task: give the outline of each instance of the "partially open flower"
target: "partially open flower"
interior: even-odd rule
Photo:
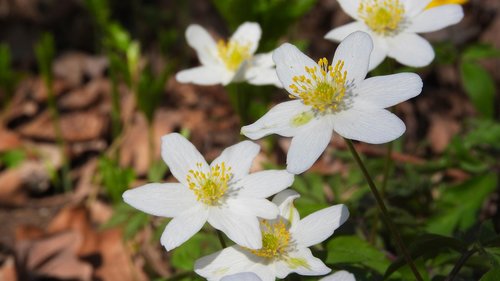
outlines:
[[[374,144],[389,142],[401,136],[405,130],[405,125],[397,116],[384,109],[418,95],[422,88],[422,81],[418,75],[411,73],[401,73],[393,75],[374,77],[364,80],[367,74],[372,42],[369,35],[363,32],[355,32],[347,37],[339,46],[335,53],[331,65],[325,57],[317,63],[302,53],[293,45],[284,44],[275,51],[273,57],[277,66],[277,73],[285,88],[294,100],[278,104],[256,122],[241,129],[242,134],[252,139],[258,139],[273,133],[288,137],[293,137],[287,157],[287,170],[292,173],[299,174],[310,168],[329,144],[334,131],[343,137]]]
[[[432,0],[337,0],[344,11],[356,21],[332,30],[325,35],[326,39],[339,42],[355,31],[363,31],[369,33],[374,43],[374,49],[370,61],[370,70],[379,65],[387,56],[395,59],[402,64],[414,67],[422,67],[431,63],[435,55],[432,46],[423,38],[416,34],[436,31],[459,22],[463,17],[463,8],[459,5],[445,5],[427,9],[426,8]]]
[[[220,156],[209,165],[192,144],[179,134],[173,133],[162,137],[162,157],[169,167],[172,174],[178,179],[180,183],[152,183],[126,191],[123,195],[124,201],[134,207],[149,214],[165,217],[172,217],[161,238],[161,243],[168,251],[180,245],[200,230],[207,221],[215,228],[225,233],[230,239],[239,244],[252,249],[262,248],[262,242],[258,218],[273,219],[278,215],[278,208],[266,198],[290,186],[294,176],[282,170],[269,170],[248,174],[252,162],[259,150],[259,146],[249,141],[244,141],[225,149]]]
[[[271,220],[261,220],[262,244],[262,249],[249,249],[238,245],[232,246],[198,260],[195,264],[195,272],[210,280],[219,280],[225,276],[246,272],[254,272],[262,281],[273,281],[277,278],[284,278],[292,272],[310,276],[327,274],[331,271],[321,260],[313,256],[308,247],[320,243],[330,237],[338,227],[346,221],[349,215],[347,208],[343,205],[336,205],[313,213],[301,220],[298,213],[293,204],[294,199],[300,196],[292,190],[285,190],[276,195],[272,200],[280,209],[278,218]]]
[[[202,85],[212,85],[219,84],[226,85],[232,82],[237,82],[246,81],[251,84],[258,85],[265,85],[269,84],[282,87],[277,77],[273,62],[270,53],[254,55],[261,37],[261,29],[258,23],[245,22],[239,27],[228,41],[223,40],[215,41],[204,28],[198,25],[190,25],[186,31],[186,38],[189,45],[196,50],[199,59],[202,65],[191,69],[181,71],[177,73],[176,78],[179,82],[186,83],[192,83]]]

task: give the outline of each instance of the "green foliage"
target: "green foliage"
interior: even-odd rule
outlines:
[[[26,158],[26,154],[24,150],[16,149],[8,151],[1,153],[0,154],[0,166],[4,166],[8,168],[14,168],[20,165]]]
[[[201,257],[215,252],[220,249],[218,241],[216,237],[215,233],[199,232],[187,241],[180,246],[172,253],[172,257],[171,261],[172,265],[179,269],[188,270],[192,270],[194,267],[194,262]]]
[[[0,91],[4,91],[0,93],[0,106],[3,107],[7,106],[8,102],[11,98],[13,94],[17,80],[16,74],[14,72],[11,65],[11,55],[9,47],[5,44],[1,43],[0,46]]]
[[[498,267],[492,269],[484,275],[483,275],[479,281],[496,281],[500,280],[500,268]]]
[[[373,270],[379,274],[384,274],[390,263],[388,259],[381,250],[374,247],[364,240],[356,236],[341,236],[333,239],[327,244],[328,254],[326,259],[326,263],[333,264],[340,264],[359,265]]]
[[[263,35],[260,46],[260,50],[269,51],[277,47],[276,43],[279,37],[286,33],[288,29],[292,24],[313,7],[317,0],[256,0],[252,1],[242,0],[214,0],[212,1],[219,12],[226,21],[231,29],[234,30],[241,24],[246,21],[251,21],[258,22],[261,26],[263,31]]]
[[[114,208],[114,212],[112,217],[104,224],[101,227],[104,229],[120,226],[123,226],[123,235],[125,239],[130,239],[136,235],[136,234],[150,223],[150,216],[143,212],[137,210],[125,203],[119,202]]]
[[[52,66],[52,62],[55,56],[55,47],[54,40],[53,36],[49,33],[44,33],[35,47],[35,51],[37,59],[39,70],[46,84],[51,89],[53,81],[53,76],[51,66]]]
[[[451,235],[456,230],[464,231],[477,222],[477,213],[488,195],[497,188],[497,176],[494,174],[485,174],[473,178],[455,187],[449,187],[441,190],[442,193],[435,203],[439,208],[436,214],[428,220],[426,228],[429,232],[444,235]]]
[[[105,188],[107,193],[110,197],[113,202],[117,203],[122,201],[122,195],[127,189],[136,177],[134,170],[130,168],[124,168],[120,167],[118,163],[114,160],[105,157],[101,157],[98,164],[100,179],[102,184]]]
[[[484,117],[491,119],[494,115],[494,103],[496,88],[494,80],[488,71],[478,63],[482,59],[491,58],[495,57],[500,58],[500,50],[494,48],[488,45],[475,45],[471,46],[463,52],[460,66],[461,76],[464,88],[479,114]]]

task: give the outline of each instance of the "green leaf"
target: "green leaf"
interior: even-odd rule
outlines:
[[[467,229],[477,222],[477,214],[487,196],[497,188],[497,176],[494,174],[484,174],[471,179],[457,186],[444,189],[441,197],[437,200],[436,205],[440,207],[440,212],[429,220],[426,228],[428,232],[445,235],[451,235],[455,229],[463,230]]]
[[[210,234],[203,232],[199,232],[173,251],[172,256],[171,262],[173,266],[180,269],[189,270],[193,269],[195,260],[203,256],[214,252],[220,249],[216,248],[219,244],[217,239],[215,233]]]
[[[148,214],[141,212],[136,212],[128,219],[125,225],[124,230],[124,235],[125,239],[129,239],[139,232],[142,228],[148,224],[149,224],[149,218],[150,218]]]
[[[0,164],[4,164],[7,168],[14,168],[20,165],[26,158],[26,153],[22,150],[17,149],[15,150],[11,150],[4,153],[0,155]]]
[[[160,182],[163,178],[165,174],[168,170],[168,166],[161,160],[159,160],[154,162],[148,171],[148,176],[147,174],[148,181],[153,182]]]
[[[496,281],[500,280],[500,268],[493,268],[485,274],[483,275],[479,281]]]
[[[414,261],[419,257],[432,258],[442,252],[446,250],[452,250],[460,253],[467,250],[467,245],[460,240],[450,237],[433,234],[428,234],[426,233],[414,239],[413,243],[409,247],[409,251]],[[403,258],[399,258],[399,259],[392,263],[387,270],[384,275],[385,279],[395,272],[407,263]]]
[[[488,58],[496,58],[500,57],[500,50],[489,44],[478,44],[468,47],[462,54],[462,58],[465,60],[476,60]]]
[[[494,114],[494,107],[495,83],[490,74],[480,65],[474,62],[463,61],[461,65],[461,74],[462,80],[465,90],[479,114],[487,118],[492,119]]]
[[[327,244],[328,254],[326,259],[326,263],[331,264],[358,264],[369,268],[381,274],[382,274],[386,271],[390,264],[388,258],[384,255],[382,251],[374,247],[365,241],[356,236],[341,236],[333,239]]]

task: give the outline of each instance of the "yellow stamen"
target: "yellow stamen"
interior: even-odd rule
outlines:
[[[226,167],[225,163],[223,162],[212,167],[210,172],[206,173],[200,172],[202,164],[198,162],[196,165],[199,170],[189,170],[187,177],[188,186],[194,193],[198,201],[202,202],[208,205],[217,205],[228,189],[228,183],[232,176],[231,167]]]
[[[344,97],[346,90],[347,71],[343,71],[344,61],[339,60],[335,66],[329,65],[327,58],[323,58],[318,61],[319,68],[315,66],[311,68],[306,66],[305,69],[306,75],[294,76],[292,79],[294,83],[290,85],[290,87],[294,94],[293,98],[299,97],[305,105],[311,106],[316,110],[322,113],[326,111],[330,112],[334,112],[338,111]]]
[[[291,236],[286,226],[285,222],[280,220],[279,222],[272,224],[265,220],[261,221],[262,243],[262,248],[257,250],[247,249],[252,253],[257,256],[266,258],[270,259],[283,257],[287,254],[290,243]]]
[[[241,44],[237,42],[233,41],[226,42],[223,40],[219,40],[217,44],[218,55],[222,60],[228,69],[232,71],[236,71],[244,61],[251,57],[250,50],[250,44]]]
[[[404,18],[405,12],[404,6],[400,2],[399,0],[362,0],[358,7],[358,14],[359,16],[371,30],[380,35],[390,35],[397,31]]]
[[[426,8],[427,9],[429,9],[437,6],[453,4],[465,4],[470,1],[466,0],[432,0],[434,1],[430,2]]]

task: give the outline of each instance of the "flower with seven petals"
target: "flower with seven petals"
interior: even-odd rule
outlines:
[[[240,25],[228,41],[220,40],[216,42],[205,29],[198,25],[190,25],[186,31],[186,38],[189,45],[196,50],[199,59],[202,65],[194,68],[181,71],[177,73],[176,78],[179,82],[186,83],[193,83],[201,85],[212,85],[219,84],[226,85],[232,82],[248,81],[248,83],[256,85],[266,85],[270,84],[281,88],[281,85],[276,75],[273,61],[270,53],[253,55],[257,49],[262,32],[259,24],[255,23],[247,22]]]
[[[332,30],[325,35],[326,39],[339,42],[355,31],[363,31],[370,34],[374,43],[374,49],[370,61],[370,70],[379,65],[387,56],[395,59],[402,64],[414,67],[422,67],[431,63],[435,55],[432,46],[423,38],[416,34],[436,31],[459,22],[463,17],[463,8],[459,5],[444,5],[427,9],[426,8],[432,0],[337,0],[344,11],[356,21]]]
[[[198,232],[207,221],[215,228],[223,232],[233,241],[243,246],[253,249],[258,249],[262,247],[262,240],[258,217],[265,219],[274,219],[278,214],[278,208],[266,198],[290,186],[294,176],[283,170],[269,170],[248,174],[253,160],[259,152],[259,146],[249,141],[244,141],[225,149],[220,156],[209,165],[193,145],[178,133],[173,133],[162,137],[162,157],[170,169],[172,175],[178,179],[180,183],[152,183],[126,191],[123,195],[124,202],[142,211],[154,215],[173,218],[166,227],[161,238],[161,243],[168,251],[180,245]]]
[[[252,139],[258,139],[273,133],[288,137],[293,137],[287,156],[287,171],[298,175],[311,167],[328,145],[334,131],[343,137],[374,144],[389,142],[401,136],[405,130],[405,125],[397,116],[384,109],[418,95],[422,88],[422,81],[418,75],[411,73],[402,73],[365,79],[367,72],[372,43],[369,35],[363,32],[355,32],[347,37],[339,46],[330,65],[324,57],[316,63],[292,45],[286,43],[274,51],[273,57],[277,67],[278,76],[293,100],[279,104],[254,123],[243,127],[241,131],[244,135]]]
[[[225,276],[246,272],[254,272],[262,281],[273,281],[277,278],[284,278],[289,274],[293,272],[303,275],[323,275],[332,271],[319,259],[314,257],[308,247],[320,243],[330,237],[337,228],[347,220],[349,213],[344,205],[336,205],[313,213],[301,220],[297,211],[292,201],[300,196],[295,191],[286,190],[279,193],[273,198],[273,202],[279,207],[280,212],[278,218],[271,220],[261,220],[262,248],[257,250],[248,249],[239,245],[232,246],[210,255],[197,260],[195,264],[195,272],[209,280],[220,280]],[[248,278],[256,277],[246,274]]]

